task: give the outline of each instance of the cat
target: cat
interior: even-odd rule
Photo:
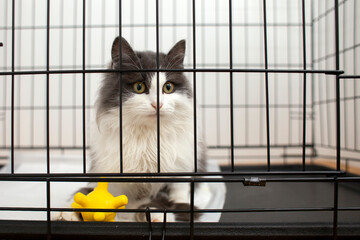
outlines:
[[[157,72],[135,71],[157,68],[157,53],[149,51],[134,51],[126,39],[117,37],[113,43],[111,51],[112,60],[109,69],[116,70],[122,69],[127,70],[135,70],[130,72],[110,72],[106,73],[99,90],[99,95],[96,102],[96,125],[93,129],[90,151],[91,166],[89,172],[96,173],[120,173],[120,139],[119,119],[120,100],[122,103],[122,139],[123,173],[158,173],[158,165],[157,114],[159,110],[160,122],[160,173],[194,172],[194,110],[192,85],[182,71]],[[144,209],[148,207],[152,209],[167,209],[190,210],[190,183],[150,183],[144,182],[142,183],[109,183],[109,191],[114,195],[126,194],[130,202],[126,209]],[[159,69],[184,69],[184,61],[186,44],[184,39],[175,44],[167,54],[159,53],[158,57]],[[200,138],[201,134],[199,131],[197,142],[197,151],[198,171],[206,171],[206,147],[204,141]],[[184,213],[169,213],[166,221],[188,221],[191,215]],[[145,213],[128,214],[122,213],[121,220],[126,216],[131,221],[145,221]],[[63,212],[59,218],[63,220],[80,220],[79,214],[71,212]],[[151,213],[151,221],[163,221],[163,213]],[[157,101],[157,83],[159,79],[159,105]],[[119,92],[122,85],[121,101]],[[199,218],[200,214],[195,214],[195,219]],[[120,46],[121,48],[121,62],[120,59]]]

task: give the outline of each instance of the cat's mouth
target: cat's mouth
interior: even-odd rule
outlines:
[[[158,115],[156,111],[149,113],[147,116],[155,118],[157,118]],[[160,111],[159,114],[159,116],[163,116],[166,114],[164,112]]]
[[[157,118],[158,114],[156,110],[155,111],[151,111],[151,112],[147,114],[148,117]],[[167,115],[169,115],[170,112],[165,110],[160,110],[159,112],[159,116],[163,117]]]

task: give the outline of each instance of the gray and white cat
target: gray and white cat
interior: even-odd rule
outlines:
[[[159,107],[157,101],[157,72],[122,72],[122,127],[123,173],[156,173],[158,169],[157,152],[157,109],[159,109],[160,121],[160,163],[162,173],[179,172],[194,172],[194,141],[193,96],[191,84],[182,72],[159,72],[160,100]],[[96,105],[96,125],[93,129],[93,133],[91,145],[91,167],[90,172],[99,173],[120,173],[119,109],[120,97],[119,93],[120,85],[120,73],[113,72],[105,74],[99,93]],[[114,195],[126,194],[130,200],[127,209],[143,209],[147,207],[161,209],[173,209],[190,210],[190,185],[186,183],[148,183],[109,183],[109,191]],[[111,51],[112,59],[110,69],[120,69],[120,45],[122,54],[121,59],[122,69],[143,70],[157,68],[156,53],[148,51],[144,52],[134,51],[125,39],[115,38]],[[183,69],[183,64],[185,53],[185,40],[180,40],[167,54],[159,53],[159,64],[161,69]],[[205,171],[205,146],[202,140],[197,139],[197,151],[199,171]],[[185,221],[189,220],[189,214],[179,214],[168,214],[167,221]],[[71,212],[63,212],[59,218],[66,220],[79,220],[79,216]],[[145,214],[128,214],[128,220],[145,221]],[[152,221],[162,221],[163,214],[152,214]],[[124,220],[124,213],[120,218]]]

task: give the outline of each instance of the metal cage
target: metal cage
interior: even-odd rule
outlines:
[[[111,0],[107,1],[85,0],[2,0],[0,5],[0,161],[2,165],[0,179],[3,192],[0,203],[0,235],[2,239],[93,239],[101,237],[107,239],[121,238],[130,239],[158,238],[167,239],[204,239],[233,238],[260,239],[357,239],[360,235],[360,77],[359,73],[360,43],[359,19],[360,3],[356,0],[170,0]],[[88,127],[94,118],[94,102],[102,74],[111,71],[106,68],[113,39],[118,35],[126,37],[136,50],[167,51],[177,40],[186,39],[187,46],[184,72],[193,85],[194,111],[194,149],[197,141],[197,129],[202,127],[208,148],[208,161],[218,166],[218,171],[197,172],[197,157],[194,156],[194,173],[165,173],[160,171],[160,151],[158,151],[158,172],[145,174],[126,173],[119,169],[119,174],[95,174],[87,172],[90,131]],[[111,210],[119,212],[145,212],[148,219],[152,212],[163,212],[165,221],[161,223],[136,223],[124,222],[106,223],[60,222],[51,221],[52,212],[75,210],[54,205],[55,185],[105,181],[117,182],[169,182],[188,183],[191,187],[191,220],[187,222],[165,222],[169,209],[141,209]],[[199,182],[227,185],[224,208],[194,209],[195,194],[194,185]],[[194,213],[221,214],[219,222],[194,222]],[[28,183],[36,184],[43,190],[40,203],[32,204],[33,193]],[[71,171],[58,170],[59,162],[74,166]],[[157,68],[150,70],[158,74],[165,70]],[[19,195],[5,194],[11,190]],[[18,217],[29,212],[25,218]],[[21,167],[32,166],[30,170]]]

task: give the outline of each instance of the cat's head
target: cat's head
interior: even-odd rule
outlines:
[[[123,37],[122,39],[116,38],[113,43],[111,51],[112,60],[111,63],[111,69],[117,70],[121,69],[133,71],[118,73],[119,72],[109,73],[106,75],[99,93],[97,108],[98,119],[103,114],[113,110],[120,108],[120,87],[122,84],[122,103],[123,115],[135,122],[150,124],[156,123],[157,110],[159,109],[161,120],[167,120],[183,118],[190,114],[191,116],[192,102],[192,88],[189,81],[181,71],[166,72],[142,71],[152,69],[153,70],[157,69],[157,53],[149,51],[143,52],[133,50],[129,43]],[[185,53],[185,40],[181,40],[173,46],[167,54],[159,53],[158,65],[160,69],[174,69],[179,70],[183,69],[183,64]],[[159,104],[157,104],[158,95],[159,93]],[[156,88],[159,84],[159,90]],[[122,82],[120,85],[120,78]]]

